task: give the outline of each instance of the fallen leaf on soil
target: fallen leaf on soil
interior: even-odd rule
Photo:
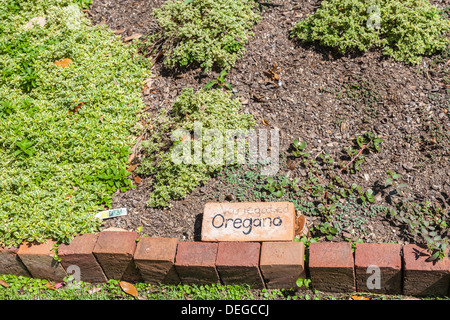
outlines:
[[[370,298],[362,296],[352,296],[352,298],[351,296],[352,300],[371,300]]]
[[[94,288],[90,290],[88,290],[88,293],[91,294],[101,291],[102,289],[101,287],[97,287],[95,288]]]
[[[153,63],[157,62],[164,54],[166,51],[167,50],[163,50],[159,52],[155,58],[154,57]],[[179,76],[178,74],[177,77]]]
[[[253,99],[258,102],[263,102],[264,100],[265,99],[261,96],[254,94],[253,95]]]
[[[55,289],[48,281],[46,284],[46,288],[50,290],[55,290]]]
[[[61,282],[56,284],[52,287],[55,289],[57,289],[63,286],[63,282]]]
[[[136,176],[135,175],[134,180],[138,185],[140,183],[142,179],[138,176]]]
[[[105,24],[106,22],[106,20],[102,20],[98,25],[100,26]]]
[[[131,153],[128,157],[128,163],[132,163],[132,161],[136,158],[136,154],[135,153]]]
[[[118,29],[120,30],[116,30],[115,29],[114,34],[118,35],[116,34],[123,34],[121,33],[125,32],[126,29]]]
[[[296,235],[307,235],[308,233],[308,229],[306,225],[306,219],[305,215],[301,214],[297,219],[296,224]]]
[[[0,285],[1,285],[6,288],[8,288],[10,285],[5,281],[0,279]]]
[[[119,284],[123,291],[128,294],[133,296],[133,297],[137,298],[138,294],[138,292],[134,285],[133,285],[130,283],[123,281],[122,280]]]
[[[296,166],[296,162],[290,159],[288,159],[286,163],[287,163],[287,166],[289,170],[294,170]]]
[[[65,68],[69,66],[69,65],[74,62],[72,60],[68,58],[63,58],[65,59],[59,60],[54,62],[55,65]]]
[[[137,39],[143,36],[141,35],[143,34],[135,33],[137,34],[132,34],[131,36],[124,38],[124,41],[127,42],[132,40]]]
[[[80,103],[73,108],[75,109],[69,109],[69,113],[72,114],[77,113],[81,107],[84,103],[85,102],[82,102]]]
[[[33,28],[35,24],[41,26],[39,27],[44,27],[46,23],[46,18],[44,17],[33,17],[26,25],[25,23],[24,29],[28,30]]]
[[[127,170],[127,171],[132,172],[136,169],[139,164],[140,163],[136,164],[130,165],[128,169]]]
[[[277,68],[274,64],[272,67],[272,68],[267,71],[263,72],[269,77],[269,80],[274,81],[274,82],[280,80],[280,76],[279,73],[281,70],[281,68]]]

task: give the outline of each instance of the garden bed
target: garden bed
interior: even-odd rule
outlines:
[[[389,177],[388,171],[401,176],[396,183],[405,188],[417,204],[432,216],[437,208],[424,206],[424,200],[448,212],[450,189],[450,175],[449,160],[450,142],[449,125],[450,89],[448,81],[448,57],[445,53],[423,58],[421,65],[409,65],[386,56],[378,49],[372,49],[367,52],[342,55],[315,44],[304,44],[290,37],[291,30],[297,22],[316,11],[321,2],[276,1],[269,5],[261,5],[261,19],[253,28],[254,36],[250,40],[242,57],[228,73],[226,80],[232,84],[234,96],[241,98],[244,113],[252,114],[257,123],[257,128],[267,129],[280,128],[281,166],[278,177],[306,179],[311,171],[302,164],[301,158],[292,157],[291,143],[296,139],[306,142],[306,151],[317,160],[327,154],[337,162],[349,163],[350,160],[343,150],[354,145],[357,136],[370,132],[383,139],[380,151],[366,154],[359,170],[354,173],[344,172],[340,175],[344,183],[361,185],[362,190],[373,190],[373,202],[364,204],[354,199],[338,201],[336,210],[328,221],[340,226],[338,232],[317,231],[312,234],[320,240],[328,239],[373,242],[411,242],[414,237],[412,230],[389,213],[397,200],[395,188],[384,184]],[[105,227],[114,226],[132,230],[142,226],[142,232],[150,236],[176,237],[182,240],[198,239],[204,202],[210,201],[256,201],[283,200],[296,201],[298,212],[307,212],[312,226],[324,226],[324,217],[316,209],[317,199],[306,193],[300,196],[287,191],[279,199],[264,193],[265,177],[258,176],[258,169],[245,167],[238,168],[228,167],[182,199],[171,201],[168,208],[153,208],[146,205],[152,189],[152,178],[143,176],[136,188],[113,196],[113,207],[128,207],[128,216],[107,220]],[[197,67],[173,71],[165,67],[160,58],[151,69],[153,81],[144,90],[142,95],[148,114],[153,118],[161,108],[169,109],[184,88],[200,89],[219,75],[220,69],[207,74]],[[137,33],[146,35],[157,29],[151,10],[164,2],[139,1],[131,3],[111,0],[93,2],[89,12],[93,22],[105,24],[123,34],[123,39]],[[315,174],[327,180],[326,167],[320,164]],[[449,6],[445,1],[430,1],[440,7]]]
[[[153,1],[81,1],[55,0],[52,5],[5,0],[0,13],[5,20],[0,35],[6,44],[0,47],[2,58],[0,119],[2,126],[0,152],[2,163],[0,244],[6,246],[51,238],[58,242],[68,242],[75,234],[98,231],[102,222],[94,217],[96,211],[108,208],[128,208],[128,215],[107,220],[103,226],[138,230],[148,236],[174,237],[183,240],[199,240],[203,207],[206,202],[231,201],[291,201],[299,214],[306,214],[311,234],[300,239],[306,243],[329,240],[359,242],[427,243],[432,250],[442,253],[449,236],[450,172],[450,112],[450,48],[439,33],[450,30],[448,1],[431,1],[447,11],[438,12],[426,2],[411,0],[412,9],[400,7],[404,18],[420,20],[424,37],[409,38],[413,23],[399,25],[410,41],[391,52],[399,42],[378,39],[379,33],[368,33],[374,44],[366,52],[341,53],[316,41],[302,42],[310,31],[321,32],[308,17],[339,2],[314,1],[252,2],[196,1],[177,2]],[[173,165],[168,154],[177,145],[169,140],[170,133],[179,127],[193,132],[194,121],[202,121],[210,129],[278,129],[280,133],[280,167],[274,178],[261,174],[261,165]],[[421,55],[437,48],[437,52],[412,65]],[[382,8],[382,14],[392,15],[390,4]],[[343,39],[333,34],[329,43]],[[393,30],[381,28],[384,37]],[[317,19],[330,19],[329,13]],[[352,3],[348,14],[354,14]]]

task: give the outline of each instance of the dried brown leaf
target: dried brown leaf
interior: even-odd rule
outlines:
[[[70,64],[74,62],[69,58],[65,58],[61,60],[59,60],[54,62],[54,64],[63,68],[69,67]]]
[[[131,36],[124,38],[124,41],[126,42],[136,39],[140,39],[138,38],[142,37],[142,34],[136,33],[134,34],[131,35]]]
[[[351,296],[352,300],[371,300],[370,298],[362,296],[352,296],[352,298]]]
[[[10,286],[7,282],[1,279],[0,280],[0,285],[6,288],[9,288]]]
[[[297,219],[296,224],[296,235],[305,235],[308,233],[308,229],[306,223],[306,219],[305,215],[301,214]]]
[[[128,157],[128,163],[131,164],[136,157],[136,154],[135,153],[131,153]]]
[[[72,109],[69,109],[69,114],[73,114],[78,112],[84,103],[85,102],[81,102]]]
[[[137,176],[135,176],[134,179],[135,183],[139,184],[141,181],[142,180],[141,177]]]
[[[127,170],[127,171],[132,172],[136,169],[139,164],[139,163],[131,165],[130,165]]]
[[[289,158],[286,162],[287,166],[289,170],[294,170],[296,167],[296,162],[290,159]]]
[[[135,286],[128,282],[122,281],[119,282],[120,286],[124,292],[128,294],[133,296],[133,297],[137,298],[138,294],[138,292]]]
[[[46,288],[50,290],[55,290],[55,289],[48,281],[46,284]]]
[[[115,30],[114,33],[115,34],[117,35],[120,34],[124,33],[126,31],[125,27],[124,29]]]

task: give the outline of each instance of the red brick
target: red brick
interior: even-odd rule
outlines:
[[[133,283],[143,282],[143,279],[139,269],[138,268],[134,260],[132,259],[128,265],[128,266],[123,275],[121,280],[128,282]]]
[[[401,294],[402,271],[401,248],[401,244],[386,243],[382,244],[374,243],[357,243],[355,250],[355,268],[357,291],[390,294]],[[379,268],[379,274],[380,288],[369,289],[368,280],[370,285],[376,284],[372,278],[377,275],[373,270],[367,269],[370,267],[375,267]]]
[[[432,295],[443,296],[448,294],[450,278],[450,261],[448,257],[448,250],[446,250],[446,257],[442,260],[431,262],[426,262],[430,254],[426,247],[417,245],[410,244],[403,246],[403,266],[404,270],[403,287],[403,295],[421,296]]]
[[[354,265],[352,248],[350,243],[338,243],[324,242],[322,243],[310,243],[309,260],[309,270],[313,287],[319,291],[330,292],[355,292],[355,284]]]
[[[287,288],[296,288],[296,282],[298,278],[305,278],[304,259],[305,248],[303,242],[263,242],[261,250],[260,267],[266,285],[268,289]]]
[[[179,283],[180,281],[175,269],[174,264],[178,241],[176,238],[156,238],[144,237],[138,242],[134,256],[134,259],[142,275],[143,280],[148,283],[156,284],[161,283]]]
[[[25,266],[20,259],[17,254],[18,248],[13,247],[11,248],[5,248],[0,246],[0,274],[9,274],[13,275],[31,277],[31,276]]]
[[[17,252],[19,257],[28,270],[32,277],[42,279],[46,279],[52,281],[62,281],[67,276],[61,264],[56,260],[54,258],[55,252],[51,249],[57,242],[49,240],[45,243],[39,244],[26,242],[20,246]]]
[[[100,233],[96,244],[94,248],[93,252],[108,279],[121,280],[126,271],[129,271],[129,266],[132,261],[136,245],[136,240],[139,235],[135,232],[109,231]]]
[[[219,242],[216,262],[216,267],[221,280],[225,285],[240,284],[248,284],[252,288],[257,289],[264,288],[264,284],[259,267],[260,250],[261,246],[260,243],[254,242]]]
[[[80,274],[80,280],[85,282],[94,283],[106,282],[107,279],[101,267],[94,256],[93,251],[98,238],[98,234],[85,234],[74,237],[69,244],[60,244],[58,251],[58,256],[60,257],[62,266],[64,267],[67,273],[74,275],[74,273],[71,266],[75,266],[79,268]]]
[[[219,279],[215,264],[218,247],[218,243],[206,242],[178,242],[177,251],[175,262],[175,268],[183,284],[200,284],[215,283],[219,282]]]

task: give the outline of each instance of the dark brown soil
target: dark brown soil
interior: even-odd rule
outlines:
[[[384,139],[382,151],[367,156],[361,171],[356,174],[343,174],[346,182],[360,184],[364,189],[371,188],[377,191],[377,205],[388,205],[387,194],[379,186],[384,184],[387,170],[402,174],[404,182],[408,184],[416,198],[448,202],[450,191],[450,130],[450,85],[444,82],[442,72],[431,65],[431,58],[425,58],[420,66],[409,66],[382,55],[378,49],[366,53],[340,56],[327,49],[312,45],[299,44],[290,38],[289,34],[294,24],[315,10],[321,2],[317,0],[305,1],[273,1],[282,5],[264,8],[261,21],[254,27],[255,36],[251,39],[244,56],[229,73],[227,80],[232,83],[234,93],[243,101],[244,111],[253,115],[260,127],[280,129],[281,149],[284,153],[295,138],[306,141],[311,154],[329,153],[335,160],[341,157],[343,148],[350,146],[357,135],[372,131]],[[184,199],[172,202],[170,208],[160,209],[145,207],[151,191],[148,178],[143,178],[136,188],[116,195],[113,200],[113,207],[128,207],[128,216],[108,220],[104,225],[132,229],[143,226],[143,233],[152,236],[176,237],[181,240],[198,239],[203,205],[215,195],[223,195],[227,187],[220,175],[198,188]],[[95,23],[105,23],[114,30],[127,29],[123,33],[124,37],[137,33],[147,34],[156,28],[150,11],[165,1],[158,0],[148,1],[94,0],[89,13]],[[206,77],[199,69],[190,69],[180,73],[169,72],[159,60],[152,69],[154,81],[142,94],[151,115],[161,108],[169,108],[184,87],[198,89],[217,76],[216,72]],[[364,239],[369,242],[407,242],[410,238],[380,215],[371,219],[370,223],[372,235]],[[298,165],[289,175],[301,177],[305,174]],[[271,68],[279,75],[279,81],[270,81]],[[432,1],[438,5],[449,5],[449,1]],[[352,87],[358,95],[355,99],[349,96]],[[289,173],[289,169],[284,168],[279,174]],[[320,218],[310,219],[317,223]],[[218,197],[215,201],[224,201]]]

